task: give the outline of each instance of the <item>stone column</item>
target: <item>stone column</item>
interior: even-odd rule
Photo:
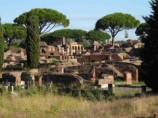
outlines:
[[[64,73],[64,67],[62,67],[61,72],[62,73]]]
[[[126,84],[132,84],[132,74],[130,72],[126,72],[125,74]]]
[[[62,55],[64,55],[64,49],[62,47]]]
[[[94,50],[95,52],[97,48],[95,44],[94,46]]]
[[[135,78],[136,76],[135,81],[138,82],[138,69],[136,69],[135,76]]]
[[[67,47],[67,55],[69,55],[69,47]]]

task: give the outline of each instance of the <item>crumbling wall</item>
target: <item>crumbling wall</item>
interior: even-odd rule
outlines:
[[[65,67],[64,69],[64,73],[73,73],[74,71],[78,71],[78,73],[90,73],[93,67],[92,65],[78,65],[80,66],[75,66]]]
[[[138,82],[138,70],[134,65],[126,64],[118,64],[115,66],[117,69],[118,70],[122,73],[129,72],[132,74],[132,81],[134,81]]]
[[[61,74],[63,73],[43,73],[42,77],[43,75],[42,80],[43,84],[48,85],[52,82],[55,84],[60,84],[65,85],[68,86],[66,85],[71,86],[79,86],[83,85],[83,78],[77,75],[75,75],[67,73]]]
[[[104,74],[112,75],[115,77],[113,78],[118,77],[123,77],[123,74],[113,66],[111,65],[107,65],[104,67],[97,67],[96,70],[97,75],[96,73],[97,77],[97,78],[101,78],[101,75]]]

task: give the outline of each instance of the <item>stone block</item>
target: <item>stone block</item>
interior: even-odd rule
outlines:
[[[105,89],[103,88],[108,88],[108,84],[102,84],[101,83],[100,88]],[[114,87],[114,84],[112,84],[112,87]]]
[[[107,84],[113,84],[114,83],[114,79],[112,78],[106,78],[102,79],[98,79],[98,85]]]

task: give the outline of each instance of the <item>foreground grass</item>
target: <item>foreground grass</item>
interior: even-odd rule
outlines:
[[[158,96],[143,96],[138,98],[138,97],[127,99],[119,99],[111,101],[107,100],[97,101],[90,101],[83,98],[76,98],[65,95],[59,96],[60,95],[55,95],[51,93],[47,93],[43,95],[42,94],[38,94],[29,96],[20,96],[22,95],[14,96],[9,94],[3,95],[0,96],[0,118],[97,118],[128,118],[126,117],[134,118],[134,114],[136,116],[147,116],[158,112]]]

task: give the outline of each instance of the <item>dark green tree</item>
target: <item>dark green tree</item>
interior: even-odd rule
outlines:
[[[140,23],[140,21],[135,19],[134,17],[129,14],[119,13],[112,13],[114,14],[110,14],[103,17],[97,21],[95,25],[95,29],[100,30],[107,30],[111,33],[112,41],[112,48],[114,45],[114,41],[115,37],[118,33],[119,32],[123,30],[133,29],[137,27]]]
[[[105,42],[105,41],[110,39],[111,37],[108,33],[98,30],[91,30],[87,33],[86,38],[87,40],[94,41]]]
[[[53,42],[58,40],[62,38],[63,37],[67,38],[66,39],[70,38],[74,40],[75,41],[79,42],[83,40],[87,33],[86,31],[78,29],[59,29],[61,30],[57,30],[52,33],[45,34],[41,36],[41,41],[44,41],[48,44],[54,43]]]
[[[158,87],[157,83],[158,77],[158,0],[152,0],[148,3],[150,3],[152,10],[151,15],[144,17],[143,17],[145,21],[148,26],[148,31],[146,32],[146,36],[143,36],[142,39],[143,44],[144,42],[144,47],[141,51],[141,59],[142,61],[141,66],[142,78],[145,82],[147,86],[152,88],[154,92],[155,91],[158,92]]]
[[[3,32],[3,28],[1,22],[1,18],[0,20],[0,71],[2,68],[3,63],[4,49],[4,41]]]
[[[74,41],[78,42],[82,42],[83,40],[84,39],[85,39],[87,32],[87,31],[79,29],[73,29],[73,36],[69,38],[73,38],[74,40]]]
[[[136,29],[135,34],[141,38],[142,37],[146,36],[149,28],[147,23],[141,23]]]
[[[50,45],[54,42],[58,40],[60,40],[55,38],[54,37],[52,32],[49,33],[47,33],[41,36],[40,39],[40,40],[45,42],[49,45]]]
[[[27,60],[27,66],[30,68],[36,68],[38,66],[39,62],[40,48],[39,44],[40,40],[39,31],[38,24],[39,20],[38,22],[38,17],[33,15],[30,15],[27,20],[27,31],[26,44]]]
[[[13,40],[20,40],[18,39],[23,40],[27,39],[26,38],[26,28],[24,26],[20,25],[13,24],[7,23],[5,24],[3,24],[4,32],[3,36],[4,35],[5,42],[6,42],[8,46],[8,51],[10,48],[11,44]]]
[[[26,26],[27,26],[27,22],[28,24],[27,20],[30,15],[34,15],[37,16],[38,20],[38,22],[39,34],[41,35],[45,33],[50,32],[54,27],[58,26],[62,26],[67,27],[69,25],[69,21],[64,14],[61,13],[55,10],[47,8],[34,8],[36,9],[32,9],[28,12],[25,12],[18,17],[14,19],[14,21],[15,23],[20,24]]]

